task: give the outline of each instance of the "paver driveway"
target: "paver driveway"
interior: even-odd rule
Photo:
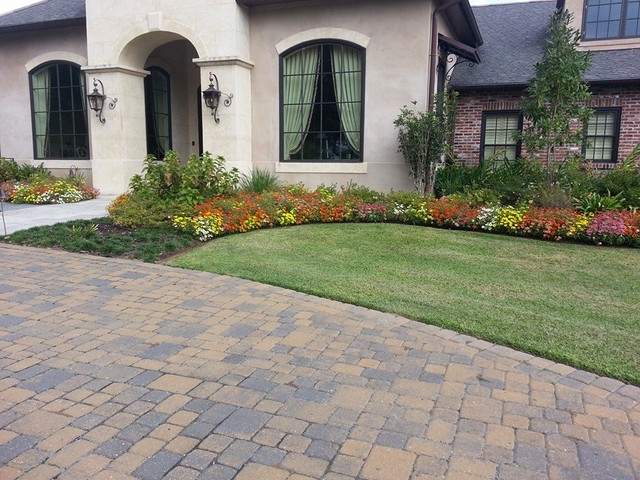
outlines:
[[[439,479],[634,479],[640,475],[640,389],[468,337],[390,315],[238,279],[141,263],[0,245],[0,479],[243,479]]]

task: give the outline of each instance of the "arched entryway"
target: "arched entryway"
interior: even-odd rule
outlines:
[[[135,141],[139,143],[138,149],[161,159],[168,150],[175,150],[184,161],[190,154],[197,154],[201,143],[200,124],[200,100],[194,101],[193,92],[200,87],[200,68],[194,62],[200,55],[193,42],[175,32],[155,31],[142,34],[131,40],[123,47],[118,58],[118,63],[141,73],[140,87],[142,94],[137,97],[138,108],[143,109],[145,134]]]
[[[251,63],[239,57],[211,55],[216,46],[203,41],[193,32],[175,23],[162,20],[162,15],[150,15],[135,35],[123,37],[105,57],[97,56],[85,70],[90,79],[97,77],[104,83],[106,94],[118,100],[116,108],[106,113],[106,123],[92,122],[90,136],[94,184],[104,192],[118,193],[126,189],[132,175],[140,173],[146,155],[151,154],[162,158],[168,149],[175,150],[184,162],[191,155],[205,151],[224,156],[228,165],[246,171],[250,169],[251,155]],[[209,110],[203,108],[201,91],[209,85],[210,74],[215,74],[220,81],[220,89],[234,96],[233,104],[219,112],[221,121],[215,122]],[[151,27],[174,26],[175,31],[147,30]]]
[[[144,81],[145,97],[146,153],[162,159],[167,150],[176,150],[183,159],[199,151],[200,139],[199,125],[200,119],[200,100],[194,101],[193,93],[200,85],[200,70],[192,61],[199,56],[193,45],[186,39],[171,41],[157,47],[150,53],[145,62],[144,69],[149,72]]]

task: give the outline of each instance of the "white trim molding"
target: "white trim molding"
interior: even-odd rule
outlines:
[[[342,28],[326,27],[322,28],[317,28],[299,32],[284,39],[277,43],[275,47],[279,55],[291,48],[304,42],[323,39],[341,40],[351,42],[366,49],[371,38],[356,31]]]
[[[25,64],[26,72],[30,72],[37,67],[45,63],[59,61],[64,61],[76,64],[82,67],[87,64],[87,59],[80,55],[71,52],[63,51],[54,51],[45,53],[34,58]]]
[[[86,170],[92,168],[92,164],[91,160],[83,159],[79,159],[75,160],[71,159],[35,159],[31,162],[34,166],[40,163],[44,164],[45,168],[50,169],[69,169],[75,167],[79,170]]]
[[[107,57],[112,64],[126,65],[132,69],[140,68],[149,55],[158,47],[171,41],[178,40],[187,40],[195,49],[199,56],[207,55],[206,43],[200,37],[190,26],[167,18],[163,15],[152,13],[151,17],[147,16],[139,18],[136,24],[125,30],[121,36],[114,44],[113,48]]]
[[[323,163],[297,162],[278,162],[275,168],[276,173],[306,173],[313,174],[318,173],[325,174],[329,173],[342,174],[366,174],[368,171],[368,163]]]
[[[219,57],[201,58],[196,58],[191,61],[195,64],[202,68],[208,67],[225,66],[239,66],[250,70],[254,67],[254,63],[236,56],[223,56]]]
[[[88,66],[86,67],[82,67],[82,71],[86,72],[88,74],[111,73],[121,73],[128,74],[133,76],[144,77],[148,76],[150,73],[148,70],[136,69],[124,66]]]

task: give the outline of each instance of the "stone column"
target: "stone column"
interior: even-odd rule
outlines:
[[[203,104],[202,115],[203,150],[215,156],[222,155],[225,159],[227,168],[237,167],[243,173],[252,171],[252,142],[251,71],[253,64],[235,57],[221,57],[219,58],[201,58],[193,60],[200,68],[201,87],[204,92],[210,85],[209,76],[213,72],[218,78],[220,91],[233,95],[231,106],[226,107],[223,100],[227,97],[222,96],[218,110],[220,122],[216,124],[210,110]]]
[[[85,67],[87,91],[92,91],[94,77],[102,81],[106,95],[117,100],[115,108],[110,110],[107,99],[103,112],[104,124],[100,123],[94,112],[89,110],[89,126],[93,185],[104,194],[119,194],[127,191],[130,177],[141,171],[146,152],[146,137],[144,93],[144,77],[149,73],[145,71],[119,67]]]

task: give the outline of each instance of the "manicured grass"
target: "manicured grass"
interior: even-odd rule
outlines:
[[[280,286],[400,315],[461,332],[635,384],[640,384],[640,250],[553,243],[512,237],[391,224],[318,224],[261,231],[219,238],[170,261],[169,265],[236,276]]]
[[[37,227],[17,232],[7,237],[4,241],[11,243],[30,246],[58,248],[73,252],[89,253],[109,257],[117,257],[142,260],[148,262],[153,262],[190,247],[197,243],[189,234],[178,231],[172,227],[160,228],[148,228],[130,229],[116,226],[109,218],[102,218],[91,220],[80,220],[62,223],[51,226]]]

